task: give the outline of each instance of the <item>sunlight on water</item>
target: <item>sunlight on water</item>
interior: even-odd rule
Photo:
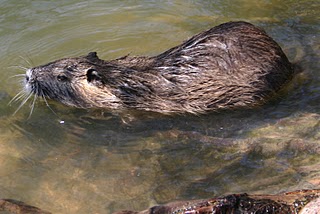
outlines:
[[[124,209],[141,210],[153,205],[181,199],[206,198],[230,193],[243,192],[267,194],[304,188],[320,188],[319,166],[320,138],[319,112],[320,94],[319,62],[320,44],[319,1],[251,1],[247,0],[227,1],[189,1],[181,0],[159,1],[33,1],[1,0],[0,57],[1,72],[0,83],[0,197],[17,199],[55,213],[108,213]],[[291,60],[300,64],[302,70],[278,99],[261,108],[250,111],[231,112],[194,117],[190,116],[169,117],[142,113],[125,118],[106,112],[73,109],[51,101],[52,112],[43,101],[37,102],[32,116],[28,119],[30,109],[27,103],[14,117],[18,102],[8,106],[9,101],[19,90],[19,78],[11,76],[26,72],[13,66],[31,67],[64,57],[83,55],[96,50],[101,59],[111,59],[129,54],[134,55],[156,55],[180,43],[196,33],[230,20],[245,20],[262,27],[281,45]]]

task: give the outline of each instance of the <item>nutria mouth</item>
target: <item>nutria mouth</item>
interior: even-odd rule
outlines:
[[[261,29],[245,22],[228,22],[198,34],[181,44],[159,55],[152,57],[131,57],[127,56],[109,61],[100,60],[95,52],[91,52],[86,56],[62,59],[37,67],[28,69],[25,76],[25,90],[38,96],[59,101],[67,105],[82,108],[104,108],[114,110],[133,109],[157,112],[166,114],[175,113],[192,113],[196,114],[223,109],[230,109],[255,106],[264,103],[282,87],[293,76],[293,67],[277,43]]]

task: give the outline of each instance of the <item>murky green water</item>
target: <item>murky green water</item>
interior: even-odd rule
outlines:
[[[152,205],[180,199],[206,198],[229,193],[241,192],[256,193],[275,193],[304,188],[320,188],[320,18],[320,4],[318,0],[292,1],[269,0],[201,1],[172,0],[164,1],[78,1],[0,0],[0,46],[0,198],[14,198],[55,213],[107,213],[123,209],[143,210]],[[146,114],[124,119],[112,114],[74,109],[53,102],[49,103],[56,115],[42,102],[38,102],[32,116],[28,119],[30,109],[26,104],[16,115],[12,115],[19,104],[7,105],[10,100],[19,90],[19,79],[10,77],[25,72],[13,66],[28,67],[45,63],[63,57],[83,55],[96,50],[102,59],[111,59],[128,54],[139,55],[155,55],[179,43],[194,34],[229,20],[246,20],[264,28],[283,48],[291,60],[298,63],[304,71],[298,75],[278,99],[259,109],[206,115],[197,117],[188,116],[166,117]]]

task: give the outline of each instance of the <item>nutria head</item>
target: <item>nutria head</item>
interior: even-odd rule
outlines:
[[[98,72],[101,68],[103,63],[105,71],[106,67],[104,61],[99,59],[96,52],[90,52],[87,56],[72,58],[65,58],[40,66],[32,68],[27,70],[25,78],[25,89],[29,92],[41,97],[57,100],[67,105],[82,108],[88,108],[96,106],[96,99],[103,96],[103,100],[111,105],[118,105],[119,100],[113,95],[109,93],[108,89],[103,82]]]

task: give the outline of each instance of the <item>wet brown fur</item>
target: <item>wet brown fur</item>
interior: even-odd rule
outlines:
[[[293,67],[277,43],[262,30],[247,22],[229,22],[198,34],[181,44],[159,55],[152,57],[131,57],[127,56],[110,61],[105,61],[98,58],[95,52],[90,53],[85,57],[67,58],[59,60],[37,67],[28,70],[26,77],[26,89],[40,96],[57,100],[67,105],[81,108],[134,109],[157,112],[168,114],[173,113],[192,113],[196,114],[223,109],[250,107],[263,103],[276,93],[293,76]]]

